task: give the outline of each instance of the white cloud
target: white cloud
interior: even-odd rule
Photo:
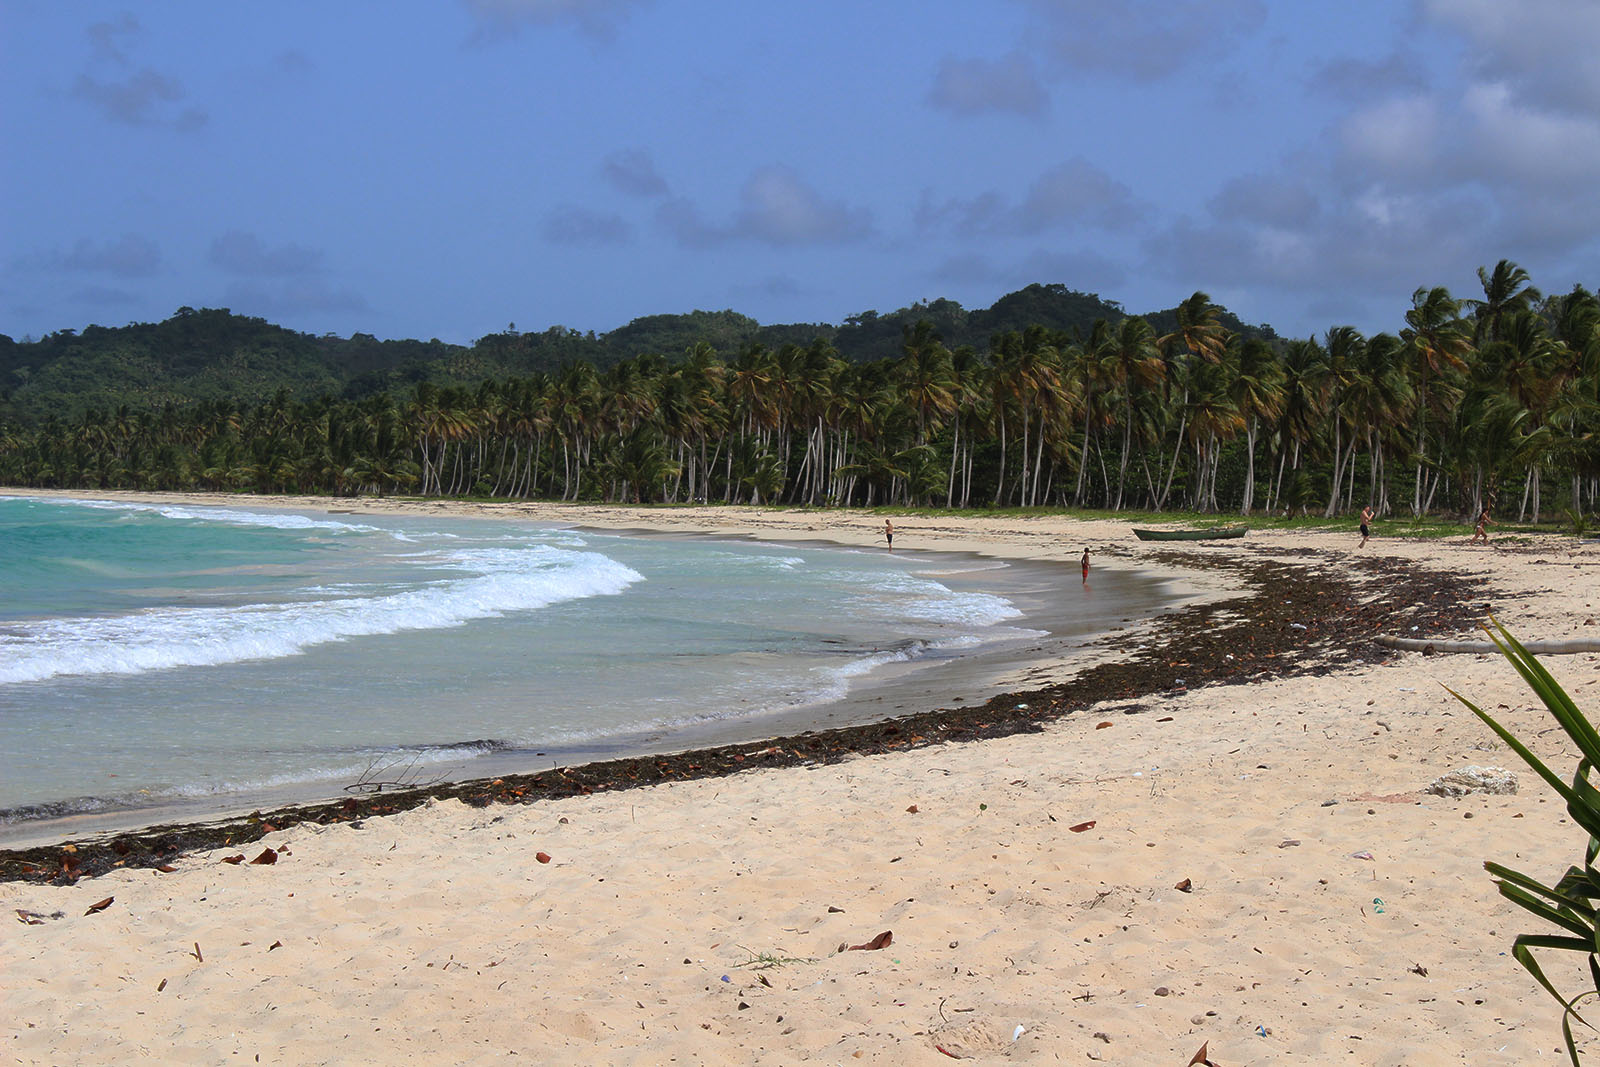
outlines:
[[[1401,175],[1425,174],[1436,167],[1441,144],[1439,108],[1434,99],[1422,95],[1387,100],[1356,112],[1345,120],[1341,134],[1344,149],[1355,163],[1364,167],[1375,167],[1386,173]]]
[[[1467,144],[1476,165],[1489,172],[1540,187],[1579,184],[1588,189],[1600,169],[1600,120],[1573,115],[1539,110],[1517,104],[1505,83],[1470,86],[1461,104],[1470,139]]]
[[[1469,43],[1472,72],[1478,79],[1507,83],[1515,96],[1537,105],[1600,117],[1600,65],[1594,58],[1600,54],[1600,5],[1591,0],[1521,0],[1514,4],[1485,0],[1421,0],[1421,10],[1427,18],[1460,34]]]

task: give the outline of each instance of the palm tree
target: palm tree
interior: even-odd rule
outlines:
[[[903,398],[917,413],[916,445],[926,444],[930,430],[936,430],[940,420],[955,410],[955,381],[950,352],[927,320],[921,319],[913,326],[903,327],[902,355],[895,365]]]
[[[1274,508],[1283,497],[1283,484],[1286,468],[1292,483],[1300,470],[1303,448],[1314,436],[1325,406],[1327,394],[1326,382],[1327,376],[1326,354],[1314,339],[1290,341],[1283,356],[1283,392],[1276,430],[1278,461],[1274,485],[1267,507]]]
[[[1331,490],[1323,516],[1331,517],[1337,513],[1344,497],[1344,477],[1347,470],[1353,467],[1354,451],[1359,440],[1357,414],[1353,403],[1354,395],[1361,387],[1360,379],[1367,345],[1366,338],[1353,327],[1347,325],[1334,328],[1327,333],[1324,343],[1327,372],[1325,384],[1328,391],[1333,437]],[[1348,450],[1343,442],[1348,435]]]
[[[1417,384],[1417,409],[1415,457],[1416,471],[1412,510],[1414,516],[1421,516],[1430,503],[1439,481],[1437,472],[1430,485],[1425,483],[1424,470],[1428,466],[1427,429],[1429,413],[1429,387],[1443,374],[1464,369],[1473,343],[1459,320],[1459,305],[1444,287],[1420,287],[1413,293],[1411,309],[1406,312],[1407,329],[1401,335],[1412,358]]]
[[[1255,456],[1258,430],[1261,422],[1275,420],[1281,411],[1284,400],[1283,371],[1277,355],[1265,341],[1250,337],[1239,346],[1237,364],[1229,390],[1230,396],[1239,412],[1245,418],[1247,469],[1241,504],[1241,515],[1249,515],[1253,508],[1256,490]]]
[[[1164,380],[1167,366],[1162,360],[1153,328],[1143,317],[1128,317],[1121,321],[1111,342],[1115,365],[1114,383],[1120,388],[1123,403],[1123,437],[1119,464],[1115,510],[1122,509],[1126,476],[1134,439],[1135,413],[1139,400]]]
[[[1470,299],[1462,301],[1462,305],[1473,310],[1475,322],[1474,342],[1479,345],[1500,340],[1502,322],[1508,315],[1532,308],[1541,298],[1539,291],[1532,286],[1530,277],[1525,270],[1508,260],[1501,259],[1490,273],[1480,266],[1476,271],[1485,295],[1483,300]]]
[[[1157,344],[1171,359],[1173,353],[1191,355],[1212,363],[1219,362],[1226,350],[1227,330],[1220,324],[1220,310],[1204,292],[1197,291],[1178,306],[1175,312],[1177,320],[1176,329],[1158,339]]]

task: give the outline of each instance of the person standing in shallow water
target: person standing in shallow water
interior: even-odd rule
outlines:
[[[1373,519],[1375,514],[1371,504],[1365,506],[1361,513],[1360,524],[1360,531],[1361,539],[1358,547],[1363,547],[1367,542],[1370,535],[1369,525]]]
[[[1089,570],[1089,550],[1085,547],[1081,561],[1081,567],[1083,583],[1086,587]]]
[[[891,521],[886,519],[884,525],[884,535],[886,540],[887,548],[892,552],[893,534],[893,529]]]

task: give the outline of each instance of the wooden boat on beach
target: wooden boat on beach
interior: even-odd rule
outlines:
[[[1242,537],[1248,530],[1247,526],[1236,526],[1194,530],[1163,530],[1140,528],[1133,528],[1134,533],[1138,539],[1145,541],[1190,541],[1235,538]]]

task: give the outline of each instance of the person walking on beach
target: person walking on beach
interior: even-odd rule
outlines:
[[[884,525],[884,534],[888,549],[892,552],[893,534],[893,529],[891,521],[886,519]]]
[[[1374,517],[1375,513],[1371,505],[1367,504],[1361,513],[1360,520],[1360,531],[1361,539],[1358,547],[1363,547],[1367,542],[1370,535],[1369,525]]]
[[[1481,542],[1487,544],[1486,526],[1494,524],[1490,516],[1492,501],[1484,506],[1476,521],[1475,531],[1469,543]]]
[[[1089,551],[1087,547],[1083,551],[1081,562],[1081,567],[1083,583],[1086,587],[1089,570]]]

